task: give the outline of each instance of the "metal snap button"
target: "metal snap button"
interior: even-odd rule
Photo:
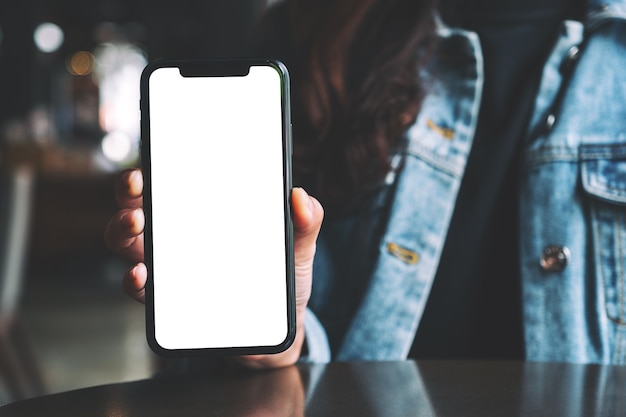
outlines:
[[[579,46],[575,45],[568,50],[564,59],[560,67],[561,73],[566,74],[570,72],[573,68],[575,63],[579,58],[581,54],[581,50]]]
[[[580,49],[577,45],[573,45],[568,51],[567,55],[567,59],[570,61],[574,61],[578,59],[580,55]]]
[[[552,129],[556,123],[556,116],[553,114],[549,114],[546,118],[545,123],[545,127],[548,132],[552,130]]]
[[[544,271],[551,272],[562,272],[566,267],[570,258],[570,250],[566,247],[558,245],[548,245],[543,249],[540,260],[541,267]]]

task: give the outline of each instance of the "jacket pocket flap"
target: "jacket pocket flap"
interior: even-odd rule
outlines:
[[[595,197],[606,201],[618,204],[626,204],[626,145],[621,144],[617,145],[583,145],[580,149],[582,185],[585,191]]]

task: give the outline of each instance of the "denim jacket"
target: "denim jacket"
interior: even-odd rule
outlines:
[[[586,22],[566,21],[546,63],[524,149],[520,191],[520,249],[525,345],[527,360],[587,363],[626,363],[626,0],[592,0]],[[395,191],[381,240],[372,240],[375,262],[369,283],[360,291],[336,295],[327,303],[329,280],[340,279],[340,268],[330,255],[332,238],[320,237],[314,268],[313,294],[305,320],[307,352],[302,361],[324,362],[332,360],[399,360],[407,357],[433,283],[475,131],[483,81],[482,57],[478,37],[472,32],[442,27],[440,52],[423,71],[430,89],[415,124],[408,130],[408,144],[402,168],[393,179]],[[357,296],[358,303],[341,333],[341,343],[330,349],[334,342],[318,318],[323,315],[342,321],[341,300]]]

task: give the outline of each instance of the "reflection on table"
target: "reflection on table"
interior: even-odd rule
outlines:
[[[385,416],[537,416],[566,417],[617,416],[626,411],[626,367],[587,365],[526,363],[518,362],[407,361],[403,362],[371,362],[333,363],[326,365],[301,365],[269,371],[245,371],[240,369],[224,368],[209,375],[173,375],[138,381],[93,387],[16,402],[0,408],[0,415],[8,417],[21,416],[203,416]]]

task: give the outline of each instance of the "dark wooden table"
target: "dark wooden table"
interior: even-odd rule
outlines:
[[[527,363],[518,362],[406,361],[408,362],[336,363],[325,365],[301,365],[270,371],[228,371],[203,376],[179,375],[87,388],[25,400],[0,407],[1,417],[38,416],[88,417],[93,416],[121,417],[196,416],[322,416],[326,417],[409,416],[481,416],[539,416],[560,417],[626,416],[626,367],[609,366]]]

